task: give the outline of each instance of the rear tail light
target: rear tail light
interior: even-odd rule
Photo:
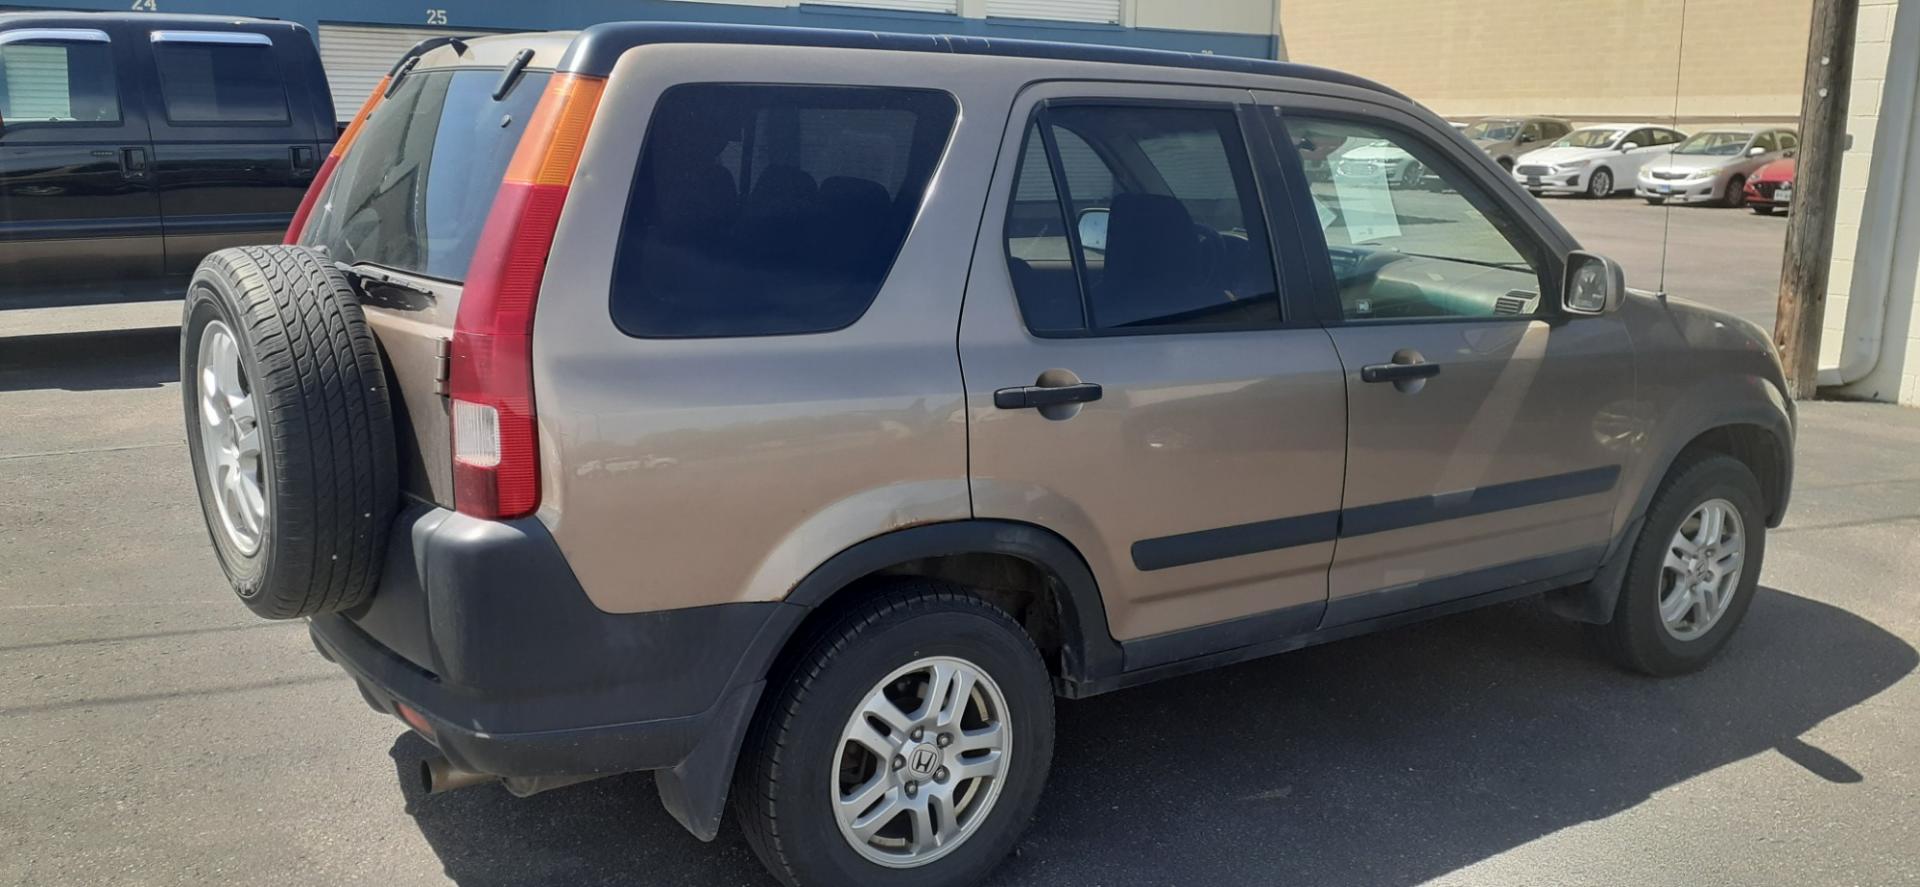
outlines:
[[[602,79],[570,74],[554,75],[530,118],[489,212],[463,287],[451,344],[450,395],[453,402],[454,505],[462,513],[493,520],[530,515],[539,503],[538,453],[531,369],[531,338],[535,306],[557,224],[605,83]]]
[[[390,77],[383,77],[374,88],[358,112],[337,140],[317,171],[294,215],[282,242],[290,245],[300,243],[314,206],[325,189],[341,158],[359,134],[371,112],[385,94],[390,81]]]

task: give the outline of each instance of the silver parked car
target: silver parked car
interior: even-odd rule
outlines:
[[[1562,118],[1536,117],[1490,117],[1471,122],[1461,132],[1496,161],[1505,171],[1512,172],[1519,156],[1560,138],[1573,130],[1572,124]]]
[[[418,46],[339,140],[282,245],[225,249],[202,261],[184,303],[181,390],[196,485],[216,558],[241,600],[263,618],[302,618],[320,654],[349,674],[368,703],[436,747],[420,774],[428,791],[494,783],[522,796],[616,773],[643,771],[676,821],[711,841],[730,806],[739,835],[785,885],[963,887],[986,879],[1037,811],[1055,750],[1055,698],[1077,699],[1531,595],[1592,631],[1621,665],[1654,676],[1702,669],[1734,635],[1756,594],[1768,534],[1788,509],[1795,419],[1769,335],[1732,315],[1639,292],[1431,112],[1386,87],[1323,68],[1109,48],[814,30],[632,23]],[[1429,180],[1343,174],[1327,157],[1381,142],[1418,160]]]
[[[1635,193],[1652,204],[1670,203],[1718,203],[1723,206],[1738,207],[1744,203],[1746,181],[1755,172],[1772,161],[1797,154],[1798,136],[1792,129],[1719,129],[1699,133],[1687,139],[1666,155],[1653,160],[1642,167],[1637,179]]]

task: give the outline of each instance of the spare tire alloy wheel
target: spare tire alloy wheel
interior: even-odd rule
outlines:
[[[260,617],[290,619],[352,609],[372,594],[384,565],[387,536],[399,504],[398,464],[384,363],[353,286],[331,260],[302,246],[235,247],[210,254],[196,270],[183,305],[181,381],[188,447],[202,509],[220,566],[240,599]]]
[[[842,834],[865,859],[886,867],[909,868],[933,863],[961,846],[990,815],[1001,792],[1012,739],[1008,707],[999,686],[978,666],[955,657],[928,657],[902,667],[877,684],[843,729],[833,768],[836,776],[832,799]]]
[[[246,556],[257,554],[267,522],[266,474],[263,464],[260,429],[252,390],[240,362],[239,347],[230,328],[223,321],[211,320],[201,329],[197,363],[200,369],[197,379],[202,457],[211,475],[210,485],[220,529],[234,549]]]

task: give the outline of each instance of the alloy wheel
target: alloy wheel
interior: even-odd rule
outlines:
[[[203,327],[198,350],[198,408],[200,441],[221,530],[229,543],[244,556],[252,556],[259,550],[267,519],[261,436],[255,400],[241,364],[238,344],[229,326],[216,319]]]
[[[1664,628],[1675,640],[1693,641],[1710,631],[1731,606],[1740,583],[1746,550],[1746,534],[1739,510],[1729,500],[1716,498],[1698,505],[1681,524],[1669,544],[1661,572],[1659,611]]]
[[[989,816],[1006,780],[1013,733],[1004,694],[984,669],[962,659],[944,656],[923,658],[894,671],[870,691],[844,727],[836,749],[830,800],[843,836],[865,859],[890,868],[918,868],[948,855],[976,833]]]

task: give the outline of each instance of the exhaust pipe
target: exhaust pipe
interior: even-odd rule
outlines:
[[[489,774],[464,769],[454,765],[444,757],[437,756],[423,761],[420,767],[420,785],[429,796],[497,781],[499,777]]]

